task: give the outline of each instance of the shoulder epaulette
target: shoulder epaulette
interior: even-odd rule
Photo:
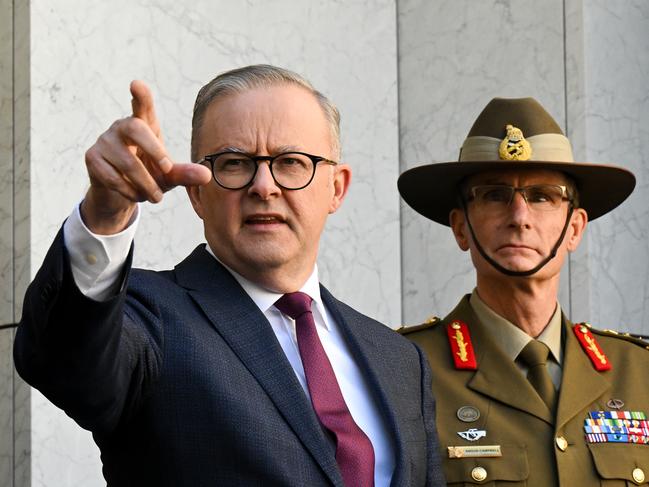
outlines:
[[[593,330],[588,323],[577,323],[573,325],[572,329],[583,350],[589,358],[593,366],[597,371],[602,372],[609,371],[612,367],[605,353],[593,335]]]
[[[427,329],[441,322],[441,318],[434,316],[430,316],[426,321],[421,324],[415,325],[403,325],[399,328],[395,330],[402,335],[406,335],[410,333]]]
[[[586,323],[585,325],[588,326],[591,332],[598,335],[622,339],[626,341],[630,342],[649,350],[649,342],[646,337],[629,333],[623,332],[619,332],[615,330],[609,329],[601,329],[603,330],[596,329]]]

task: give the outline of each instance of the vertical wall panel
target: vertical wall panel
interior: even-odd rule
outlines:
[[[12,0],[0,0],[0,328],[0,381],[0,485],[11,485],[13,477],[13,369],[11,357],[12,330],[1,326],[13,322],[13,129],[13,4]]]
[[[589,319],[597,326],[649,334],[649,94],[649,3],[643,0],[617,1],[594,0],[584,3],[585,54],[586,92],[585,115],[587,131],[586,157],[592,161],[621,165],[630,169],[636,174],[638,183],[634,194],[615,211],[594,222],[590,229],[590,255],[589,262],[592,298]]]
[[[30,128],[31,115],[30,110],[30,96],[31,92],[30,79],[30,0],[13,0],[13,22],[14,28],[13,45],[13,151],[14,225],[13,229],[14,241],[13,273],[14,303],[14,317],[17,321],[21,315],[23,296],[27,286],[31,279],[30,268],[30,256],[31,242],[30,219],[31,215],[30,198],[31,190],[30,143],[31,139]],[[30,390],[14,371],[13,389],[14,401],[14,487],[31,487],[31,413]],[[51,181],[52,186],[56,186],[57,182]]]
[[[577,161],[585,161],[587,157],[587,132],[585,111],[586,101],[586,74],[584,62],[585,35],[584,31],[583,0],[565,0],[565,10],[566,96],[566,116],[567,134],[571,142],[574,156]],[[591,287],[591,272],[589,264],[590,232],[591,228],[587,227],[587,231],[577,251],[570,255],[568,275],[564,276],[564,282],[569,282],[570,308],[565,311],[576,321],[586,321],[590,319]]]

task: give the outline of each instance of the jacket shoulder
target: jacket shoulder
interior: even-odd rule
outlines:
[[[608,337],[620,340],[634,344],[649,351],[649,341],[645,336],[625,332],[621,332],[611,329],[602,329],[594,328],[590,323],[578,323],[573,326],[587,326],[592,333],[599,336]]]
[[[402,335],[408,335],[408,334],[428,329],[433,327],[438,324],[442,322],[442,319],[434,315],[433,315],[426,319],[423,323],[415,325],[403,325],[395,330]]]

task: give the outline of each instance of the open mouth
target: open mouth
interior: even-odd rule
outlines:
[[[285,219],[279,215],[251,215],[244,220],[247,225],[263,225],[261,226],[282,224],[286,223]]]

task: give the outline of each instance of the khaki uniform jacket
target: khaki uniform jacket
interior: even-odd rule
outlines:
[[[404,333],[425,350],[433,372],[432,384],[437,406],[436,419],[445,473],[449,486],[467,486],[471,485],[547,487],[558,485],[562,487],[649,485],[649,445],[625,443],[588,443],[585,438],[584,421],[590,411],[613,410],[606,404],[612,399],[620,399],[625,403],[621,410],[649,412],[649,353],[646,348],[621,337],[596,335],[597,342],[612,366],[611,370],[598,372],[576,338],[567,319],[563,319],[563,370],[556,420],[523,374],[488,335],[469,304],[469,296],[465,296],[456,308],[443,320],[424,329]],[[445,327],[455,318],[467,324],[477,361],[477,370],[456,370]],[[492,458],[449,458],[448,446],[474,446],[479,445],[499,445],[503,456]],[[464,422],[457,418],[458,408],[471,405],[481,414],[474,422]],[[471,429],[486,430],[486,436],[474,441],[463,440],[457,433]],[[486,478],[480,482],[473,478],[485,474]]]

